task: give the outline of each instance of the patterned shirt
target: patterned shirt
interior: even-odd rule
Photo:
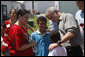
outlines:
[[[31,38],[33,41],[34,39],[37,45],[35,52],[35,56],[47,56],[49,52],[48,48],[50,43],[49,37],[49,33],[47,32],[43,34],[42,34],[38,31],[35,32],[31,34]]]

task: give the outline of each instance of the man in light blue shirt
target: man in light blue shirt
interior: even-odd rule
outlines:
[[[49,29],[52,31],[58,31],[58,24],[57,23],[52,21],[53,20],[49,20]]]
[[[33,41],[34,39],[36,43],[36,47],[34,48],[33,49],[35,53],[35,56],[47,56],[49,52],[48,48],[50,43],[49,36],[49,32],[46,31],[46,29],[47,19],[45,17],[42,16],[38,17],[37,22],[37,23],[39,27],[39,29],[33,33],[31,34],[31,38]]]
[[[54,22],[56,21],[49,20],[49,29],[46,29],[51,32],[52,31],[56,31],[57,33],[58,29],[58,23]],[[51,7],[51,10],[57,10],[57,8],[55,8]]]

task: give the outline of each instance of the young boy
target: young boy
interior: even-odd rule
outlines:
[[[39,29],[35,32],[31,34],[31,39],[34,40],[35,40],[36,44],[35,56],[47,56],[49,52],[48,48],[50,43],[49,37],[49,33],[46,31],[47,25],[46,27],[47,21],[47,19],[45,17],[41,16],[39,18],[38,16],[37,23],[39,27]]]
[[[60,46],[54,48],[53,50],[49,52],[48,56],[67,56],[67,53],[65,47],[62,46],[62,45],[58,45]],[[50,31],[50,36],[49,40],[53,43],[54,43],[58,42],[58,44],[60,40],[60,36],[59,32],[56,32],[52,31],[51,33]]]

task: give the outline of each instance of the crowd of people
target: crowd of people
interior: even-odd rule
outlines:
[[[37,31],[34,31],[27,23],[27,22],[29,18],[30,12],[28,10],[24,9],[19,9],[18,11],[15,9],[11,9],[9,13],[9,15],[10,19],[5,21],[4,22],[1,26],[1,44],[2,42],[1,48],[2,56],[84,56],[84,1],[76,1],[76,5],[77,5],[79,9],[75,15],[74,17],[72,14],[68,13],[62,13],[58,11],[56,7],[50,7],[46,10],[45,15],[46,16],[39,16],[36,21],[37,21],[38,28]],[[30,36],[28,29],[28,27],[33,33]],[[49,28],[47,28],[47,18],[49,21]]]

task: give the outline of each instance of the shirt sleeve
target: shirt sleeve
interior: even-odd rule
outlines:
[[[81,13],[80,15],[81,11],[82,10],[78,10],[75,15],[75,19],[77,20],[79,26],[81,22],[80,18],[81,20]]]
[[[31,36],[31,40],[35,40],[34,33],[32,33]]]
[[[54,21],[49,20],[49,29],[53,30],[55,30],[53,31],[58,30],[58,26],[57,23],[53,22]]]
[[[67,14],[65,20],[65,25],[64,29],[65,27],[65,32],[69,32],[69,31],[75,34],[76,34],[76,33],[78,29],[78,24],[76,20],[73,15],[69,14]]]
[[[35,40],[34,33],[32,33],[31,36],[31,40]],[[36,50],[34,46],[33,47],[33,52],[35,53]]]

